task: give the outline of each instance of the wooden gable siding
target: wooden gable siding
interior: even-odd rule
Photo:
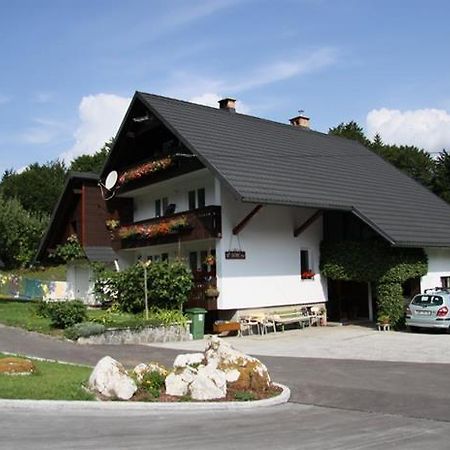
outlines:
[[[78,236],[83,246],[111,246],[111,241],[110,234],[106,227],[106,220],[108,219],[108,215],[105,201],[102,197],[101,192],[98,186],[95,186],[84,184],[82,188],[81,226],[81,234]]]

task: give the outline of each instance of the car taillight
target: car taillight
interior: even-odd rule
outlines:
[[[442,307],[438,310],[436,315],[439,317],[442,317],[447,315],[449,311],[447,307],[445,306]]]
[[[412,314],[411,311],[410,307],[408,306],[406,309],[406,315],[409,316]]]

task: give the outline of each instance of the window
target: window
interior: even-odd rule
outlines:
[[[450,288],[450,276],[445,276],[441,277],[441,287],[448,288]]]
[[[168,206],[168,198],[166,197],[161,198],[163,199],[156,199],[155,202],[155,217],[159,217],[164,216]]]
[[[201,251],[200,254],[201,267],[204,272],[207,272],[208,268],[208,264],[207,266],[206,261],[208,254],[208,252],[206,251]]]
[[[203,188],[197,190],[197,207],[200,208],[204,208],[205,206],[205,189]]]
[[[189,265],[192,272],[193,270],[193,272],[197,270],[198,264],[197,252],[190,252],[189,255]]]
[[[418,295],[413,299],[412,304],[420,306],[439,306],[443,304],[443,299],[441,296],[425,295]]]
[[[310,270],[310,262],[309,251],[307,250],[301,250],[300,253],[300,257],[301,273],[305,272]]]
[[[189,191],[188,196],[188,202],[189,210],[197,209],[196,208],[196,192],[194,191]]]
[[[199,188],[201,189],[193,190],[188,192],[188,204],[189,210],[191,210],[205,207],[206,203],[206,199],[205,188]]]
[[[312,259],[311,252],[307,249],[303,249],[301,250],[300,251],[300,274],[302,279],[313,279],[315,274],[314,273],[312,269],[313,264],[312,263]]]
[[[162,210],[164,216],[166,213],[166,211],[168,207],[168,199],[169,198],[166,197],[162,198]]]
[[[158,255],[151,255],[146,257],[147,262],[148,261],[155,262],[164,261],[168,261],[169,257],[169,254],[167,253],[162,253],[161,255],[157,254]]]

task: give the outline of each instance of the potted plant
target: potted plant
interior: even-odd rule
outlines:
[[[206,296],[210,298],[218,297],[219,296],[219,292],[217,288],[213,286],[210,286],[206,289],[205,294]]]
[[[390,319],[389,315],[385,314],[379,314],[377,320],[377,324],[378,330],[384,330],[382,331],[390,330]]]
[[[301,278],[304,279],[314,279],[315,273],[311,270],[307,270],[301,273]]]
[[[327,312],[325,308],[323,307],[319,310],[320,322],[320,326],[327,326]]]
[[[208,254],[205,259],[204,262],[206,265],[213,266],[215,263],[215,258],[212,254]]]

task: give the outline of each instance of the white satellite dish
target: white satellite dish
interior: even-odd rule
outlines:
[[[113,170],[107,176],[104,184],[99,181],[98,184],[100,187],[102,195],[105,200],[108,200],[114,197],[115,193],[114,187],[115,187],[118,181],[118,175],[117,171]]]
[[[111,191],[115,186],[118,180],[118,175],[117,171],[113,170],[108,175],[105,181],[105,183],[104,185],[107,190]]]

